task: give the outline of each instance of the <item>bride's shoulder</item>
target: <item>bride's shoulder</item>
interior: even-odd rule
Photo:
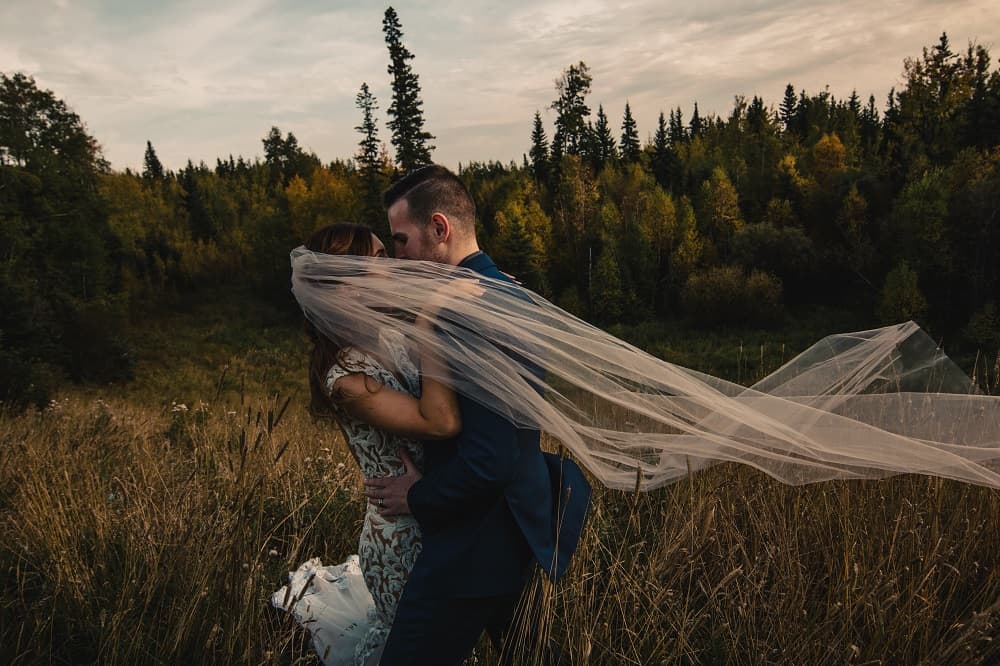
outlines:
[[[355,347],[343,347],[332,366],[328,370],[326,376],[326,383],[328,392],[332,392],[334,383],[341,378],[348,375],[361,374],[376,376],[381,369],[381,364],[371,355]]]

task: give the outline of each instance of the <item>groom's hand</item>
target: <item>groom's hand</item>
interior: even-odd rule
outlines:
[[[393,477],[382,477],[364,480],[365,493],[370,503],[376,506],[380,515],[387,516],[410,514],[407,498],[409,490],[422,476],[405,449],[399,448],[399,454],[405,469],[403,476]]]

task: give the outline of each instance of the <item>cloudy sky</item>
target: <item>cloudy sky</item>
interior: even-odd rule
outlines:
[[[630,102],[644,140],[654,129],[658,113],[680,105],[687,119],[695,100],[703,113],[727,114],[735,94],[759,95],[776,107],[787,82],[815,93],[827,86],[835,96],[875,93],[880,109],[890,87],[900,82],[904,57],[916,56],[945,30],[958,51],[974,40],[1000,56],[1000,3],[995,0],[623,0],[615,3],[598,0],[450,0],[427,2],[404,0],[395,4],[423,91],[426,128],[436,136],[435,160],[454,167],[469,160],[519,160],[528,149],[533,113],[541,110],[551,137],[554,81],[567,66],[582,60],[590,66],[594,81],[589,101],[595,110],[600,102],[618,129],[626,99]],[[388,57],[380,27],[385,5],[357,0],[1,0],[0,5],[0,72],[28,72],[80,114],[115,168],[138,167],[148,138],[168,168],[179,168],[189,158],[214,164],[217,155],[262,155],[261,139],[273,124],[290,132],[325,161],[354,154],[360,117],[353,103],[361,82],[367,82],[378,99],[381,139],[388,141],[385,110],[389,104]]]

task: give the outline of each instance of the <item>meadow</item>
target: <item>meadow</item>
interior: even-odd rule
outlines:
[[[294,318],[235,289],[211,293],[134,327],[136,379],[128,384],[63,388],[45,410],[0,414],[0,659],[5,663],[209,663],[316,664],[306,636],[267,603],[291,569],[310,556],[337,563],[355,550],[364,505],[359,475],[335,425],[311,419],[306,410],[305,345]],[[540,585],[526,621],[540,624],[572,664],[985,664],[1000,661],[1000,494],[993,490],[914,475],[866,482],[842,481],[786,487],[746,467],[722,465],[655,492],[632,494],[596,488],[591,515],[570,572],[558,586]],[[618,331],[670,360],[749,383],[819,337],[808,325],[787,333],[688,336],[667,326]],[[485,643],[476,651],[479,664],[497,664],[497,655]],[[520,663],[531,663],[527,639],[513,645]]]

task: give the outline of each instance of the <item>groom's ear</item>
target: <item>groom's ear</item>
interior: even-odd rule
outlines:
[[[436,241],[440,243],[447,242],[450,238],[453,231],[451,222],[445,214],[438,212],[432,214],[430,223],[431,231]]]

